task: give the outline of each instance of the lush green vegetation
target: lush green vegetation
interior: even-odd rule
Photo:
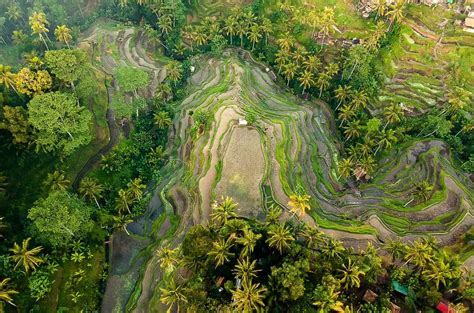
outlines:
[[[407,310],[431,311],[444,296],[460,313],[472,298],[472,277],[461,272],[461,262],[472,258],[474,143],[472,94],[474,79],[472,69],[474,36],[455,24],[464,17],[449,9],[375,0],[369,18],[361,17],[360,4],[345,0],[302,1],[257,0],[253,1],[109,0],[97,1],[19,0],[0,2],[0,310],[27,312],[99,311],[125,311],[184,311],[233,311],[387,312],[392,301]],[[407,298],[393,290],[394,281],[409,289]],[[379,294],[375,301],[362,300],[364,293],[369,289]],[[348,248],[329,234],[342,237],[347,245],[367,248],[363,250]],[[237,207],[231,198],[218,199],[233,193],[243,205]]]
[[[390,312],[394,303],[402,307],[403,311],[421,310],[426,313],[436,306],[445,291],[450,290],[460,298],[469,299],[472,295],[472,288],[469,282],[461,279],[463,275],[459,267],[460,261],[446,250],[437,248],[432,238],[421,239],[409,245],[396,241],[388,242],[384,248],[389,252],[389,256],[380,257],[376,248],[370,245],[363,251],[356,251],[351,248],[346,249],[341,242],[325,235],[317,229],[307,225],[295,217],[282,223],[280,209],[271,208],[266,214],[265,222],[239,217],[235,212],[236,205],[229,198],[217,204],[208,226],[194,226],[189,230],[180,246],[175,249],[165,245],[157,252],[160,257],[160,265],[166,276],[160,286],[160,296],[162,302],[182,310],[188,309],[196,312],[236,310],[240,312],[266,311],[283,312]],[[396,287],[397,283],[409,291],[405,296]],[[375,297],[363,298],[369,290],[376,293]],[[182,276],[183,269],[188,271],[188,275]],[[462,310],[463,304],[458,304],[457,309]]]

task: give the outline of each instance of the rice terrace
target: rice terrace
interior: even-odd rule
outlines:
[[[474,312],[474,19],[474,4],[467,0],[322,0],[139,0],[34,0],[0,1],[0,312],[460,312]]]

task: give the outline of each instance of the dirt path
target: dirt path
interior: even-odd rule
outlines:
[[[118,143],[120,131],[115,121],[114,111],[110,108],[111,98],[111,87],[106,87],[108,100],[108,107],[106,114],[107,123],[109,131],[109,139],[107,144],[103,147],[97,153],[87,160],[87,161],[81,169],[76,176],[72,185],[73,190],[77,190],[79,186],[80,182],[85,175],[99,164],[103,156],[110,152],[114,146]]]

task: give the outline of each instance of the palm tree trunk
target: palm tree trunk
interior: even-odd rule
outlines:
[[[322,92],[323,92],[323,88],[320,88],[319,98],[321,98]]]
[[[46,47],[49,52],[49,48],[42,34],[39,34],[41,40],[42,40]]]
[[[100,209],[100,206],[96,197],[94,195],[93,198],[98,208]]]

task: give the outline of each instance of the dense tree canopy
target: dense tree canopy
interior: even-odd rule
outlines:
[[[69,155],[79,147],[90,142],[91,136],[89,126],[92,116],[88,110],[78,105],[74,95],[56,92],[35,96],[28,105],[28,120],[34,129],[36,137],[35,143],[38,149],[42,149],[47,152],[57,151],[65,155]]]
[[[65,246],[74,239],[86,237],[91,230],[92,226],[91,217],[92,209],[75,195],[63,190],[52,191],[45,199],[40,200],[28,211],[28,217],[32,222],[33,230],[40,240],[49,246],[54,247]]]
[[[75,49],[74,50],[68,49],[63,49],[61,50],[53,50],[45,52],[45,57],[46,65],[50,68],[52,73],[58,78],[68,84],[72,84],[79,79],[84,76],[87,69],[87,59],[86,55],[83,50]]]

